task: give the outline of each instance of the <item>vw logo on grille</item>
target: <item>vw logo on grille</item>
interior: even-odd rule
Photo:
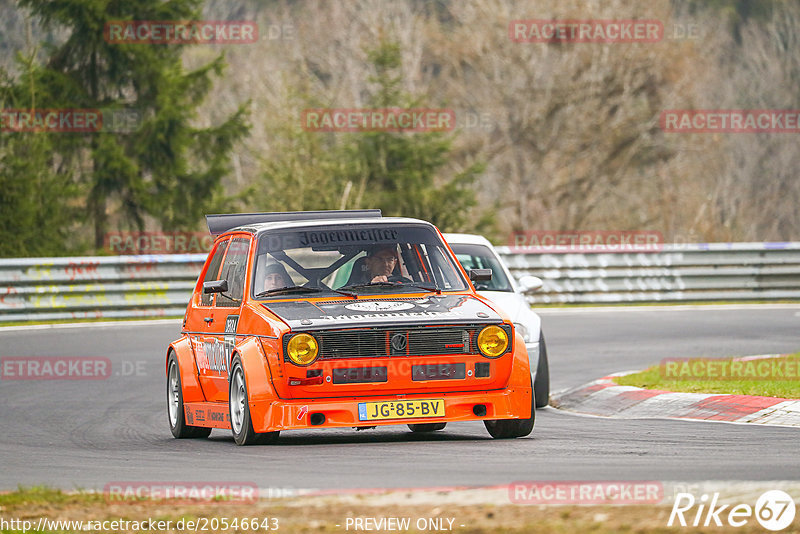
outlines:
[[[391,345],[394,350],[400,352],[405,352],[407,345],[407,336],[403,333],[397,333],[391,337]]]

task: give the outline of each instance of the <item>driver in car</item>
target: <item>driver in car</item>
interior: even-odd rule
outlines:
[[[410,282],[408,278],[393,274],[398,262],[396,247],[383,245],[375,247],[369,250],[365,259],[365,264],[367,272],[367,283],[392,282],[400,283],[405,282]]]

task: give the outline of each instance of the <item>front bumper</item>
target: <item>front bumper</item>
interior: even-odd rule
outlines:
[[[259,433],[284,430],[331,427],[351,427],[465,421],[491,419],[526,419],[531,417],[532,389],[528,387],[510,387],[503,390],[441,393],[433,391],[415,395],[391,395],[385,396],[312,399],[279,400],[250,402],[251,417],[254,431]],[[429,418],[411,418],[365,421],[359,420],[358,405],[363,402],[384,402],[409,401],[417,399],[443,399],[445,403],[445,417]],[[485,405],[487,415],[480,417],[475,415],[472,408],[476,405]],[[324,414],[324,423],[311,425],[313,414]],[[318,422],[321,418],[316,415],[313,419]]]

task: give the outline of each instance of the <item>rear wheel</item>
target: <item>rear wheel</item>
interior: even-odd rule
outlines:
[[[187,425],[185,419],[185,412],[182,394],[182,389],[180,377],[180,373],[175,353],[171,352],[168,359],[167,388],[167,403],[168,419],[173,436],[180,439],[189,438],[204,438],[209,436],[212,428],[198,427]]]
[[[256,433],[253,429],[249,406],[249,399],[242,365],[239,357],[235,356],[232,362],[229,389],[229,405],[232,434],[237,445],[252,445],[274,443],[278,438],[280,432]]]
[[[527,436],[532,432],[535,420],[535,392],[532,390],[531,417],[527,419],[513,419],[485,420],[484,423],[487,430],[492,437],[496,439],[508,439]]]
[[[540,330],[539,345],[539,357],[537,366],[536,377],[534,382],[535,400],[535,404],[536,408],[542,408],[548,405],[549,401],[549,366],[545,341],[543,335]]]
[[[413,432],[418,433],[423,433],[436,431],[444,429],[446,427],[446,423],[425,423],[423,424],[411,424],[407,425],[409,429]]]

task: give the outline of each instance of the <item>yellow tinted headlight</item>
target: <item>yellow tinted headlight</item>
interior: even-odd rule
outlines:
[[[317,358],[319,351],[319,347],[316,339],[312,335],[302,333],[294,336],[290,339],[287,348],[287,355],[292,362],[298,365],[309,365]]]
[[[479,334],[477,340],[478,347],[482,354],[487,357],[492,358],[498,357],[504,353],[508,347],[509,343],[509,339],[506,331],[499,327],[492,325],[484,328]]]

